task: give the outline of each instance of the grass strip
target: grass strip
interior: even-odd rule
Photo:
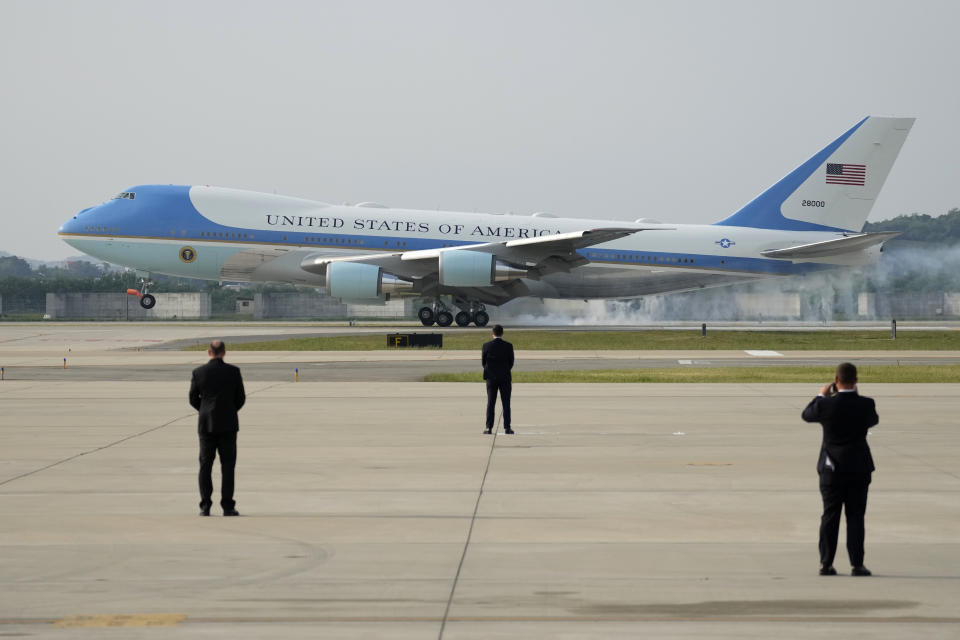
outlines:
[[[541,330],[512,330],[506,336],[518,350],[816,350],[846,351],[869,350],[960,350],[960,330],[901,330],[895,340],[891,338],[889,330],[821,331],[710,331],[702,338],[698,328],[689,330],[591,331]],[[359,351],[386,350],[386,332],[377,334],[300,338],[262,342],[236,342],[229,344],[229,350],[280,351]],[[443,348],[447,350],[477,350],[491,337],[486,330],[465,330],[443,335]],[[205,344],[184,350],[206,350]],[[430,329],[423,329],[419,333],[428,333]]]
[[[512,376],[515,383],[799,383],[824,384],[833,380],[835,368],[831,366],[772,366],[750,367],[691,367],[681,366],[674,368],[535,371],[515,371]],[[858,368],[860,383],[960,383],[960,365],[866,365]],[[424,382],[482,382],[482,374],[478,371],[465,373],[437,373],[425,375]]]

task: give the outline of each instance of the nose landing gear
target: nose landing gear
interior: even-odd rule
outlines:
[[[138,296],[141,307],[145,309],[150,309],[154,307],[156,303],[156,298],[152,295],[148,293],[149,288],[153,286],[155,283],[144,278],[140,278],[140,290],[134,289],[129,289],[125,292],[129,295]]]

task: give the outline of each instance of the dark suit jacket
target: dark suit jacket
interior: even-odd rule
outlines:
[[[226,363],[220,358],[213,358],[206,364],[193,370],[188,402],[199,411],[198,433],[202,434],[238,432],[238,412],[245,402],[245,392],[239,368]]]
[[[871,473],[875,468],[866,437],[869,428],[877,424],[879,420],[873,399],[861,396],[855,391],[850,392],[841,392],[829,397],[816,396],[802,412],[802,418],[808,422],[820,422],[823,429],[823,441],[817,465],[817,473]]]
[[[495,338],[483,345],[482,350],[483,379],[494,381],[511,381],[511,372],[514,362],[514,353],[512,344],[500,338]]]

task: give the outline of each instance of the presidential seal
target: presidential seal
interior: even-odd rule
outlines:
[[[185,247],[181,248],[179,252],[179,256],[182,261],[186,263],[192,263],[196,258],[197,254],[195,249],[186,245]]]

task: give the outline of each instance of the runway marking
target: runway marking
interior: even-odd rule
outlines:
[[[683,365],[692,365],[694,361],[690,360],[678,360],[678,364]]]
[[[59,460],[37,469],[32,470],[2,481],[0,481],[0,487],[12,482],[41,472],[84,456],[102,451],[136,438],[148,434],[195,415],[195,413],[189,413],[191,414],[181,415],[162,424],[122,438],[113,442],[89,450],[83,451],[63,459]],[[247,396],[249,397],[257,393],[271,389],[285,383],[277,382],[267,387],[248,393]]]
[[[745,353],[752,356],[761,357],[783,357],[783,354],[776,351],[770,350],[745,350]]]
[[[87,616],[82,615],[65,617],[53,622],[52,626],[59,628],[95,628],[118,627],[165,627],[176,626],[187,618],[187,614],[160,614],[114,614]]]
[[[449,616],[456,589],[470,543],[480,504],[484,491],[485,483],[490,467],[501,420],[502,420],[502,413],[497,417],[497,422],[494,426],[488,458],[481,481],[479,491],[470,523],[465,543],[454,578],[450,593],[441,623],[438,636],[438,640],[442,640],[444,632]]]

